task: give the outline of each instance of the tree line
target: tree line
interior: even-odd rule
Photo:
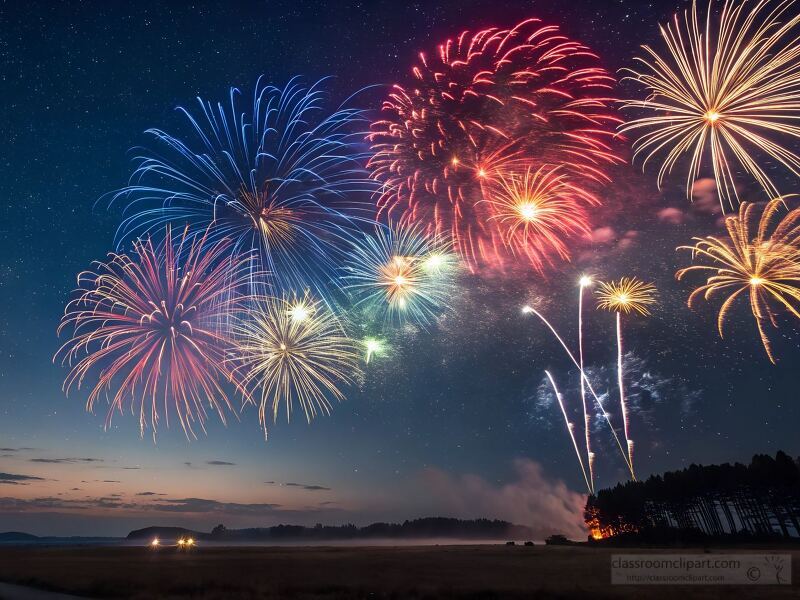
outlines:
[[[800,538],[800,462],[779,450],[775,457],[762,454],[754,455],[750,464],[692,465],[685,469],[652,476],[643,481],[629,481],[598,492],[587,500],[584,517],[592,536],[597,539],[627,534],[673,530],[713,537],[732,536]]]
[[[465,519],[437,517],[429,517],[410,520],[399,523],[388,523],[380,522],[361,527],[351,524],[333,526],[318,524],[312,527],[285,524],[262,528],[230,529],[221,524],[217,526],[209,533],[166,527],[150,527],[130,532],[127,539],[149,539],[155,537],[171,538],[190,535],[197,540],[234,542],[238,541],[269,540],[339,540],[373,538],[441,538],[464,539],[530,539],[532,531],[527,527],[496,519]]]

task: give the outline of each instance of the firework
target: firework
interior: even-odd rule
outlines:
[[[386,346],[384,341],[373,337],[363,339],[364,355],[364,361],[368,364],[373,357],[382,357],[386,351]]]
[[[719,17],[713,14],[714,3],[710,0],[704,22],[695,1],[691,9],[660,30],[667,48],[662,53],[644,45],[647,58],[637,58],[641,71],[629,70],[632,78],[645,86],[650,95],[644,100],[630,100],[623,103],[630,108],[640,109],[648,115],[631,121],[620,130],[637,132],[641,136],[634,142],[635,156],[644,156],[645,166],[651,159],[660,161],[658,176],[659,185],[682,157],[688,157],[687,196],[691,195],[692,184],[699,177],[703,155],[708,152],[724,212],[726,199],[732,206],[738,198],[734,173],[738,170],[748,173],[771,199],[778,195],[776,187],[761,165],[760,156],[780,164],[796,175],[800,174],[800,158],[790,147],[800,139],[800,128],[796,124],[800,112],[800,15],[791,15],[792,0],[743,0],[737,3],[724,2]],[[791,143],[783,146],[781,135]]]
[[[259,270],[270,272],[273,285],[279,290],[314,288],[319,293],[325,292],[335,280],[334,271],[345,245],[343,231],[372,211],[364,194],[376,188],[363,166],[367,158],[360,149],[365,126],[360,109],[342,107],[330,113],[324,110],[326,96],[319,82],[307,88],[293,79],[282,89],[257,82],[250,107],[242,106],[240,90],[232,87],[227,105],[199,100],[198,113],[179,107],[189,124],[187,135],[182,138],[156,128],[147,131],[154,143],[143,150],[129,185],[114,194],[112,199],[126,202],[125,219],[118,232],[118,240],[163,226],[163,222],[180,222],[204,229],[212,225],[210,237],[225,236],[235,240],[234,250],[255,250],[260,260]]]
[[[531,305],[525,305],[522,309],[523,314],[533,314],[539,318],[548,328],[565,351],[570,360],[579,370],[580,376],[592,396],[609,428],[614,438],[627,467],[633,476],[633,471],[632,466],[629,461],[629,456],[623,448],[616,431],[611,423],[609,414],[605,409],[602,402],[596,393],[591,383],[570,349],[554,327],[544,316],[544,315]]]
[[[88,396],[87,407],[91,412],[101,395],[108,395],[110,404],[106,422],[108,426],[115,411],[123,412],[127,407],[139,417],[140,433],[151,426],[154,434],[162,414],[168,426],[171,411],[177,416],[186,435],[194,437],[195,422],[204,432],[208,406],[225,422],[225,413],[231,406],[223,381],[232,379],[232,372],[224,366],[225,352],[231,343],[221,326],[238,302],[233,290],[250,274],[250,258],[243,254],[233,261],[229,258],[233,241],[209,242],[205,235],[193,235],[186,232],[176,240],[167,226],[165,240],[157,246],[148,238],[133,243],[134,256],[111,253],[109,262],[97,262],[94,271],[79,273],[77,297],[68,304],[58,332],[71,327],[73,336],[55,354],[72,367],[64,383],[65,392],[81,387],[87,377],[97,372],[97,381]]]
[[[565,174],[556,167],[543,166],[535,170],[528,168],[522,176],[498,174],[498,184],[487,184],[488,191],[481,202],[487,203],[488,222],[494,226],[495,245],[501,245],[507,255],[524,259],[538,271],[542,271],[545,265],[553,263],[553,256],[567,261],[570,256],[567,242],[579,235],[589,238],[591,232],[585,207],[599,204],[597,198],[587,191],[570,183]]]
[[[595,456],[592,451],[591,442],[591,419],[587,404],[584,378],[580,376],[580,393],[581,397],[584,421],[585,445],[587,457],[587,463],[589,478],[589,485],[590,493],[594,494],[594,464]],[[585,275],[580,277],[579,282],[578,315],[578,342],[579,368],[582,373],[584,370],[583,347],[583,301],[584,289],[591,286],[593,282],[590,276]]]
[[[610,145],[618,119],[610,108],[616,102],[609,97],[614,82],[589,49],[563,36],[555,26],[541,26],[539,19],[529,19],[508,30],[488,29],[471,34],[465,31],[454,40],[448,40],[431,55],[420,53],[420,61],[412,70],[415,79],[407,88],[396,84],[383,106],[383,119],[373,123],[369,138],[374,154],[369,164],[375,177],[386,185],[379,206],[383,213],[402,222],[424,223],[430,233],[447,233],[454,241],[455,247],[470,268],[516,263],[519,256],[530,257],[524,250],[525,237],[513,238],[512,252],[498,220],[489,221],[489,205],[482,203],[503,177],[524,176],[529,167],[547,162],[562,165],[564,176],[606,182],[605,166],[618,161]]]
[[[632,477],[636,479],[633,464],[633,457],[634,443],[629,434],[630,428],[628,408],[624,391],[623,358],[623,344],[621,322],[621,316],[623,312],[627,314],[634,312],[645,316],[650,314],[648,307],[655,303],[655,287],[651,284],[643,282],[635,278],[625,277],[616,282],[601,282],[597,293],[598,299],[598,308],[616,312],[617,364],[618,386],[620,398],[620,405],[628,455],[628,461]]]
[[[562,396],[557,388],[556,383],[549,371],[544,371],[552,387],[566,424],[567,429],[573,445],[581,470],[586,483],[589,494],[593,494],[593,489],[587,474],[577,443],[574,431],[574,424],[570,421],[566,411]]]
[[[306,294],[300,298],[291,294],[280,298],[270,297],[256,297],[251,306],[235,320],[231,328],[236,342],[234,357],[228,360],[236,366],[232,369],[241,380],[250,397],[259,398],[259,419],[266,435],[269,421],[276,422],[281,406],[285,408],[287,422],[291,417],[295,404],[299,404],[309,422],[320,412],[330,414],[332,400],[344,400],[342,387],[353,383],[359,374],[358,365],[359,353],[357,345],[345,335],[335,314],[323,303]]]
[[[627,314],[635,312],[648,317],[650,313],[648,307],[655,303],[655,287],[651,284],[643,282],[635,278],[623,277],[617,282],[600,282],[600,288],[597,292],[598,302],[598,308],[614,312]]]
[[[747,294],[762,344],[771,362],[775,360],[765,326],[766,321],[777,327],[776,315],[771,304],[784,309],[796,318],[800,318],[800,209],[796,208],[781,216],[780,211],[785,208],[785,198],[779,198],[771,201],[764,207],[755,232],[752,228],[756,212],[754,205],[745,202],[740,205],[738,215],[726,218],[728,240],[715,237],[694,238],[695,246],[682,246],[678,249],[692,250],[693,257],[709,263],[695,265],[679,270],[676,275],[678,279],[693,271],[708,273],[706,283],[695,289],[689,296],[689,307],[699,297],[709,300],[715,295],[726,295],[716,319],[721,338],[726,317],[739,295]]]
[[[422,234],[418,227],[408,226],[379,226],[375,228],[374,234],[365,234],[354,241],[344,280],[346,289],[355,297],[355,307],[363,306],[368,312],[390,321],[410,321],[420,324],[425,324],[436,318],[446,309],[457,263],[448,243],[443,237],[429,238]]]

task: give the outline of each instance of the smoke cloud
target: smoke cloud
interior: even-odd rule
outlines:
[[[555,533],[561,533],[573,539],[584,539],[587,533],[582,518],[586,497],[569,489],[562,480],[549,480],[540,464],[530,459],[518,459],[514,461],[517,477],[514,481],[498,486],[474,474],[455,476],[439,469],[429,468],[423,474],[433,500],[443,505],[448,515],[464,518],[486,517],[503,519],[532,528],[536,538],[541,539]]]

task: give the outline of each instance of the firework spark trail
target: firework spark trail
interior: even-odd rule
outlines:
[[[562,169],[547,164],[534,169],[528,166],[522,174],[498,174],[496,183],[488,182],[484,187],[484,198],[475,203],[477,207],[485,203],[487,210],[487,223],[494,224],[501,245],[508,256],[526,260],[537,271],[542,272],[546,266],[554,266],[556,257],[563,261],[570,260],[570,250],[568,242],[580,237],[587,239],[591,237],[591,229],[586,207],[600,205],[599,199],[588,191],[572,182]]]
[[[457,256],[453,254],[450,242],[442,236],[427,237],[419,226],[377,225],[373,234],[363,233],[353,239],[348,262],[344,270],[344,289],[352,295],[355,307],[362,307],[370,314],[380,317],[385,321],[403,322],[410,321],[423,326],[433,321],[448,308],[457,268]]]
[[[645,100],[624,100],[624,108],[640,109],[646,116],[628,121],[619,130],[642,132],[634,142],[634,158],[644,154],[643,168],[658,155],[664,156],[657,175],[659,185],[683,156],[690,160],[687,178],[687,197],[691,197],[692,184],[699,176],[703,157],[708,152],[723,211],[726,199],[733,208],[738,198],[734,173],[741,170],[751,176],[770,199],[780,194],[762,164],[776,163],[795,175],[800,175],[800,157],[795,150],[800,131],[797,121],[800,117],[800,16],[791,14],[792,0],[724,1],[719,19],[712,12],[713,0],[709,0],[704,24],[698,13],[696,0],[681,20],[676,13],[673,22],[659,28],[666,47],[662,53],[643,45],[647,58],[636,58],[641,70],[626,69],[631,79],[643,85],[649,93]],[[761,155],[769,161],[759,161],[754,153]],[[783,144],[780,136],[785,137],[790,144]]]
[[[593,495],[593,490],[588,478],[586,469],[579,450],[574,431],[574,424],[569,419],[564,405],[562,396],[557,387],[554,379],[550,372],[545,370],[547,376],[553,389],[567,427],[584,479],[586,483],[589,494]]]
[[[583,410],[585,441],[590,487],[590,492],[594,494],[594,464],[595,456],[591,449],[591,420],[586,399],[586,389],[584,378],[580,376],[580,392]],[[587,275],[580,278],[579,287],[578,320],[579,369],[582,373],[584,369],[583,350],[583,289],[591,284],[591,280]]]
[[[621,409],[629,463],[632,479],[636,480],[633,465],[633,452],[634,444],[629,435],[629,422],[628,409],[624,392],[623,361],[621,318],[621,313],[637,313],[644,316],[648,316],[650,312],[648,307],[655,303],[655,286],[641,281],[634,277],[624,277],[617,281],[607,282],[601,282],[598,292],[598,308],[616,312],[617,366],[617,375]]]
[[[725,319],[738,296],[747,293],[749,302],[765,352],[772,363],[776,361],[765,326],[765,320],[774,327],[778,326],[772,304],[782,307],[791,315],[800,320],[800,207],[789,211],[775,224],[775,220],[780,210],[785,208],[789,196],[774,199],[764,207],[755,234],[751,230],[755,206],[745,202],[739,206],[739,215],[726,218],[727,240],[711,236],[694,239],[695,246],[680,246],[678,250],[691,250],[693,259],[700,259],[711,263],[694,265],[679,270],[676,274],[678,280],[688,273],[696,271],[708,273],[706,283],[696,288],[689,296],[688,304],[691,308],[699,296],[709,301],[717,293],[728,294],[718,311],[717,326],[721,338]]]
[[[622,331],[621,326],[621,313],[617,311],[616,316],[617,359],[617,376],[620,401],[620,406],[623,422],[623,428],[627,449],[632,478],[636,480],[633,464],[633,453],[634,443],[631,439],[629,433],[629,422],[628,409],[624,392],[623,359]]]
[[[365,364],[369,364],[371,359],[374,357],[381,357],[385,351],[385,344],[382,340],[372,337],[370,337],[363,340],[363,344],[365,352],[364,357]]]
[[[585,373],[580,367],[579,363],[562,338],[558,333],[550,322],[538,311],[530,305],[526,305],[523,309],[523,313],[530,313],[534,314],[546,325],[556,338],[564,349],[573,364],[579,369],[581,376],[600,410],[611,431],[619,449],[622,457],[633,477],[633,471],[632,466],[629,462],[628,456],[622,445],[618,435],[611,423],[609,414],[605,409],[599,397],[595,392],[591,383]]]

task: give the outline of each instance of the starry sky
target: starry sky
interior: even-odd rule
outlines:
[[[733,310],[728,338],[716,336],[713,308],[686,309],[687,284],[674,281],[674,271],[689,260],[674,248],[720,228],[713,189],[690,207],[679,176],[657,189],[653,175],[627,165],[614,170],[614,183],[602,192],[605,207],[596,214],[593,240],[576,245],[573,261],[545,277],[464,278],[447,314],[428,330],[408,328],[397,334],[390,355],[370,364],[365,379],[329,417],[276,425],[265,443],[252,406],[226,427],[211,420],[207,435],[189,443],[178,428],[161,431],[156,445],[127,414],[104,431],[104,409],[88,415],[80,393],[65,399],[60,387],[66,370],[51,360],[60,343],[55,331],[78,272],[109,252],[120,215],[97,199],[125,183],[131,168],[130,148],[144,141],[143,130],[177,123],[175,107],[199,96],[221,100],[232,84],[250,90],[260,74],[276,85],[299,73],[310,81],[329,75],[331,95],[342,100],[360,88],[405,80],[416,53],[466,29],[511,25],[535,15],[594,48],[610,71],[629,66],[640,44],[657,42],[657,24],[689,4],[680,0],[645,2],[574,0],[419,2],[294,1],[213,3],[0,2],[0,76],[4,149],[0,162],[0,529],[64,535],[123,535],[135,527],[159,523],[209,528],[221,521],[230,527],[298,523],[359,523],[434,515],[499,517],[531,525],[543,534],[557,530],[579,535],[582,479],[556,406],[543,383],[544,369],[551,369],[574,407],[577,379],[562,351],[542,325],[519,310],[533,300],[574,343],[578,276],[587,271],[601,278],[635,274],[659,286],[659,304],[650,318],[632,318],[624,324],[638,470],[642,476],[699,462],[746,460],[755,452],[800,454],[797,424],[798,339],[786,325],[774,335],[779,365],[768,363],[746,306]],[[604,391],[613,390],[613,316],[590,311],[587,317],[586,363]],[[607,487],[626,477],[606,431],[597,426],[598,485]],[[367,108],[378,108],[383,88],[377,87],[359,96]],[[623,83],[621,98],[636,93]]]

